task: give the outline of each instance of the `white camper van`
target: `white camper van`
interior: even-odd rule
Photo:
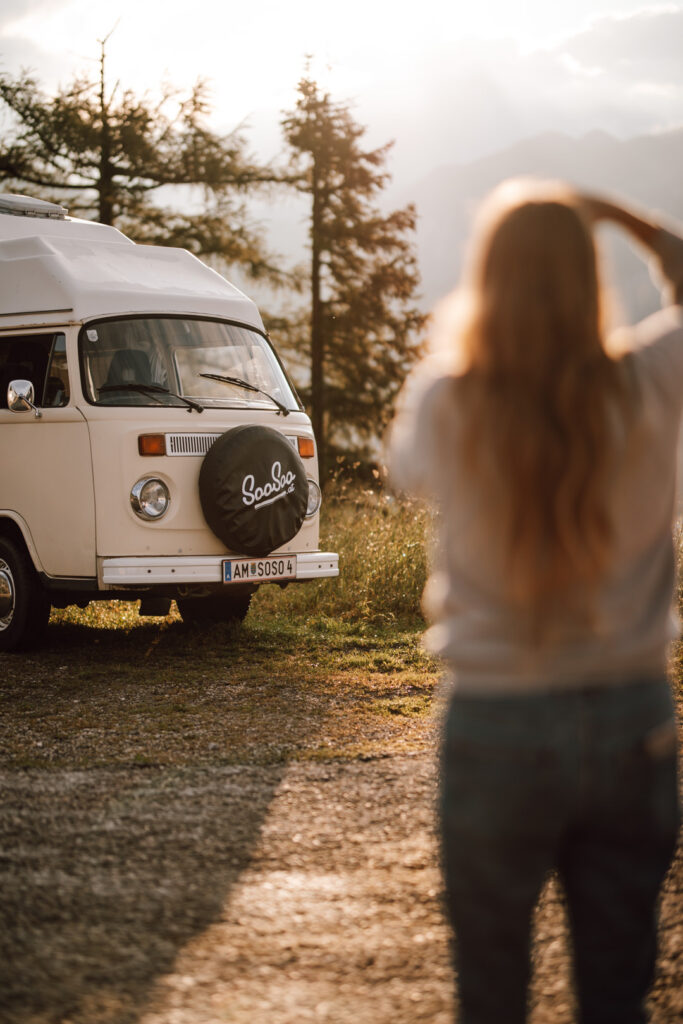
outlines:
[[[174,598],[184,619],[197,620],[243,619],[255,588],[264,583],[287,584],[338,575],[338,554],[318,550],[320,493],[315,442],[310,422],[267,335],[255,303],[185,250],[137,245],[112,227],[68,217],[60,206],[22,196],[0,194],[0,651],[29,646],[40,637],[52,606],[84,605],[92,600],[141,599],[140,614],[165,614]]]

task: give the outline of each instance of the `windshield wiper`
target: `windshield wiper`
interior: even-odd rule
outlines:
[[[188,408],[189,413],[194,409],[199,413],[204,412],[204,407],[190,399],[182,395],[172,392],[167,388],[160,385],[153,384],[133,383],[123,383],[121,384],[114,384],[104,385],[98,389],[99,394],[116,391],[125,391],[143,394],[148,394],[154,397],[158,394],[164,394],[178,399],[184,403]]]
[[[272,402],[278,409],[279,414],[285,415],[289,415],[290,411],[286,406],[273,396],[266,391],[240,378],[210,373],[199,373],[200,377],[218,381],[236,386],[252,392],[258,393],[264,396]]]

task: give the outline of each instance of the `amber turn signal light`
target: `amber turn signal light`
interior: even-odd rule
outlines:
[[[312,458],[315,454],[315,448],[314,439],[300,436],[297,438],[298,450],[299,455],[303,458]]]
[[[157,456],[166,454],[166,443],[164,434],[146,434],[138,436],[138,448],[140,456]]]

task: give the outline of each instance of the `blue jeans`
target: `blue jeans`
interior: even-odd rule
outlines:
[[[572,936],[576,993],[581,1024],[641,1024],[645,1019],[643,1003],[652,982],[656,955],[656,912],[659,891],[674,852],[679,823],[676,774],[676,734],[671,692],[664,679],[614,687],[516,697],[452,696],[445,723],[441,771],[442,855],[448,913],[455,935],[454,953],[461,1011],[460,1024],[522,1024],[526,1018],[532,912],[549,870],[556,869],[564,886]]]

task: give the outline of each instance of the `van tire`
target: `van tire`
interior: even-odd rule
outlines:
[[[252,594],[235,595],[215,595],[198,598],[178,598],[176,602],[183,621],[189,623],[242,622],[246,616],[249,608]]]
[[[43,638],[50,614],[50,602],[41,585],[26,551],[9,538],[0,536],[0,573],[2,577],[3,593],[9,590],[10,609],[0,620],[0,651],[27,650],[39,645]]]

